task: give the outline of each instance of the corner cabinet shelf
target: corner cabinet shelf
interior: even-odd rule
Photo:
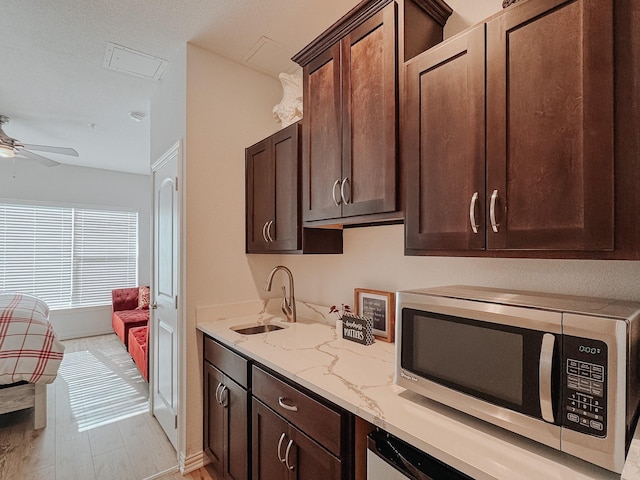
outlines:
[[[299,132],[300,128],[299,123],[295,123],[246,149],[245,157],[246,199],[246,253],[342,253],[342,231],[333,229],[303,229],[299,201],[300,188],[299,167],[299,153],[300,149]]]
[[[406,88],[403,103],[407,118],[402,147],[407,166],[405,235],[405,254],[564,258],[638,259],[638,215],[638,190],[630,187],[629,175],[638,182],[637,160],[617,128],[638,121],[638,113],[632,113],[624,105],[639,98],[621,78],[632,76],[634,60],[626,53],[639,38],[624,27],[628,13],[613,9],[614,0],[537,0],[518,3],[464,33],[453,37],[407,63],[405,73]]]
[[[442,41],[442,28],[451,10],[443,1],[437,0],[365,0],[358,5],[293,58],[303,69],[303,99],[304,103],[302,168],[303,188],[302,214],[306,225],[340,224],[357,224],[403,219],[399,186],[400,170],[398,158],[399,111],[398,107],[399,67],[408,56],[417,54]]]

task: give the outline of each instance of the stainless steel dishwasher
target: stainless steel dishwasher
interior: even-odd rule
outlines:
[[[367,441],[367,480],[473,480],[472,478],[445,464],[386,432],[378,429],[369,434]]]

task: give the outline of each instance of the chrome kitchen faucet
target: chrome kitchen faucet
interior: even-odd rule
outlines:
[[[264,291],[271,291],[273,276],[279,270],[286,272],[289,278],[289,296],[287,300],[286,291],[285,286],[282,286],[283,298],[282,296],[281,308],[286,317],[288,322],[296,322],[297,320],[296,308],[294,292],[294,282],[292,273],[286,266],[278,265],[272,269],[268,276],[267,280],[264,287]]]

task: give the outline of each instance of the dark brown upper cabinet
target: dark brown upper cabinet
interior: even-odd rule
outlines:
[[[425,250],[464,250],[485,248],[483,203],[485,187],[485,127],[484,94],[485,26],[481,25],[421,55],[408,64],[406,71],[406,111],[405,152],[407,160],[405,227],[407,248]],[[472,231],[471,223],[477,225],[477,234]]]
[[[342,231],[336,230],[303,229],[299,201],[300,188],[299,173],[299,133],[300,127],[298,123],[287,127],[258,143],[246,149],[246,253],[342,253]]]
[[[574,258],[638,258],[638,230],[631,210],[638,207],[638,196],[628,184],[627,175],[639,176],[629,166],[633,155],[626,139],[616,138],[613,126],[631,119],[629,110],[616,108],[626,102],[614,86],[618,76],[638,75],[625,46],[617,39],[614,51],[614,32],[620,31],[620,40],[639,42],[631,33],[625,11],[614,14],[613,0],[539,0],[520,3],[407,62],[405,73],[406,87],[403,105],[407,116],[402,148],[406,166],[406,254],[415,254]]]
[[[442,27],[451,10],[443,1],[417,1],[367,0],[362,2],[302,51],[292,58],[303,67],[303,97],[304,101],[302,171],[302,212],[305,223],[310,225],[363,223],[403,218],[399,193],[398,134],[398,91],[399,85],[398,66],[406,57],[423,51],[442,40]],[[422,30],[411,36],[411,29]]]

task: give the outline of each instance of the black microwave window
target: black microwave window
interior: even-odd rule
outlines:
[[[463,385],[467,388],[518,405],[523,404],[523,338],[520,334],[418,315],[414,316],[413,355],[414,368],[427,374],[458,385]]]

